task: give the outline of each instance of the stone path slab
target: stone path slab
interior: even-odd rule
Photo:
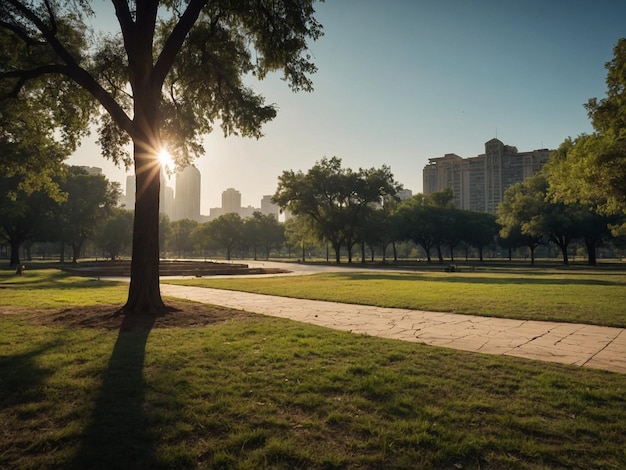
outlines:
[[[329,328],[382,337],[487,354],[505,355],[602,369],[626,374],[626,334],[624,329],[580,324],[516,320],[413,310],[377,307],[298,299],[224,290],[161,284],[161,294],[277,317],[286,318]]]

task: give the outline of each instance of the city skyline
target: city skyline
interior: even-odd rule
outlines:
[[[341,158],[344,166],[356,169],[389,165],[395,178],[414,193],[422,192],[422,170],[430,158],[450,153],[465,156],[481,154],[483,143],[494,137],[524,149],[557,148],[566,138],[593,131],[583,105],[592,97],[603,98],[606,89],[604,64],[613,58],[613,48],[618,39],[626,35],[621,19],[626,15],[626,3],[613,1],[585,2],[556,0],[552,2],[530,1],[515,5],[487,0],[477,5],[457,0],[427,4],[403,1],[384,2],[346,0],[316,4],[317,17],[324,26],[325,36],[309,47],[319,70],[313,77],[315,92],[293,94],[277,75],[260,82],[249,79],[249,85],[278,107],[278,118],[264,127],[265,136],[258,141],[236,137],[224,138],[219,127],[205,139],[205,154],[194,163],[202,174],[202,214],[219,205],[221,190],[230,187],[242,190],[242,206],[257,205],[263,195],[273,194],[283,170],[306,171],[322,158],[336,156]],[[101,167],[106,176],[125,185],[126,172],[102,158],[93,134],[67,163]],[[93,27],[111,27],[106,15],[98,13]]]
[[[265,215],[273,215],[279,220],[284,220],[284,216],[280,212],[279,206],[271,202],[271,195],[264,195],[259,201],[259,206],[243,206],[241,202],[241,193],[233,188],[227,188],[221,192],[221,206],[212,208],[204,214],[200,208],[202,199],[201,186],[201,174],[193,164],[181,170],[177,172],[167,181],[164,172],[161,172],[160,203],[160,211],[168,216],[171,221],[190,219],[199,222],[206,222],[229,213],[235,213],[244,218],[250,217],[256,212],[260,212]],[[134,209],[136,188],[134,175],[127,175],[125,189],[121,188],[122,192],[118,204],[129,209]],[[103,174],[102,169],[98,167],[90,167],[80,166],[91,174]]]

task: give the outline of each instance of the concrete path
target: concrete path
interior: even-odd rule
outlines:
[[[233,291],[161,284],[161,294],[267,315],[291,319],[324,327],[381,337],[415,342],[481,353],[513,356],[537,360],[556,362],[626,373],[626,333],[624,329],[579,324],[514,320],[465,315],[376,307],[297,299]]]

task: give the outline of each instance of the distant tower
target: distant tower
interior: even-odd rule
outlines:
[[[176,174],[175,209],[175,220],[184,219],[189,219],[199,221],[200,217],[201,185],[201,175],[199,171],[195,166],[191,165]]]
[[[275,204],[271,201],[272,197],[271,195],[264,195],[261,201],[261,213],[265,215],[274,215],[278,221],[279,210],[279,206]]]
[[[401,201],[405,201],[411,198],[412,196],[412,190],[408,189],[402,189],[398,191],[396,195],[400,200]]]
[[[134,210],[135,199],[136,185],[135,175],[128,175],[126,178],[126,191],[125,198],[124,202],[125,202],[126,209],[130,210]]]
[[[229,188],[222,192],[222,206],[223,214],[232,213],[239,214],[241,209],[241,193],[233,188]]]
[[[167,181],[164,175],[163,171],[161,171],[160,176],[160,192],[159,209],[161,213],[165,213],[172,221],[174,217],[174,193],[171,187],[167,186]]]

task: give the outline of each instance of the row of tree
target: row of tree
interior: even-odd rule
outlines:
[[[283,172],[274,199],[297,215],[282,225],[275,217],[258,213],[244,220],[236,214],[227,214],[205,224],[186,219],[171,222],[162,213],[159,234],[160,253],[178,257],[210,256],[219,255],[230,259],[235,249],[245,256],[268,258],[273,250],[301,251],[301,259],[306,259],[308,251],[329,244],[338,263],[344,254],[351,263],[357,245],[365,262],[367,249],[372,260],[379,254],[385,262],[390,247],[396,260],[398,243],[407,241],[419,246],[428,263],[435,257],[440,264],[448,257],[454,263],[455,251],[472,249],[482,262],[485,247],[498,245],[511,253],[516,248],[527,247],[533,264],[537,247],[550,242],[560,249],[565,265],[569,263],[569,249],[575,240],[585,246],[589,264],[596,264],[596,247],[609,243],[618,244],[624,239],[617,235],[624,219],[617,214],[607,215],[579,202],[565,203],[554,199],[551,192],[552,168],[561,162],[558,152],[542,172],[508,189],[496,215],[458,209],[453,206],[453,192],[449,189],[427,195],[419,194],[401,203],[395,196],[400,188],[387,168],[354,171],[342,168],[340,158],[323,159],[306,173]],[[112,260],[128,252],[132,239],[133,212],[116,206],[120,193],[118,183],[110,183],[103,175],[90,175],[80,167],[66,167],[53,178],[60,191],[54,197],[42,189],[32,192],[15,189],[15,177],[0,176],[0,191],[13,191],[13,196],[0,202],[0,234],[11,248],[11,265],[19,265],[19,245],[29,246],[34,242],[58,242],[63,262],[66,246],[72,249],[72,262],[77,261],[85,242],[89,241]]]
[[[81,168],[62,165],[58,170],[50,175],[50,185],[56,189],[52,192],[42,187],[35,189],[23,188],[20,184],[22,178],[15,174],[0,174],[0,193],[6,196],[0,200],[0,235],[10,247],[10,265],[15,266],[20,264],[19,249],[23,243],[37,241],[53,241],[71,247],[73,261],[77,259],[85,242],[97,234],[102,221],[106,219],[117,204],[121,192],[118,184],[109,182],[103,175],[91,175]]]

